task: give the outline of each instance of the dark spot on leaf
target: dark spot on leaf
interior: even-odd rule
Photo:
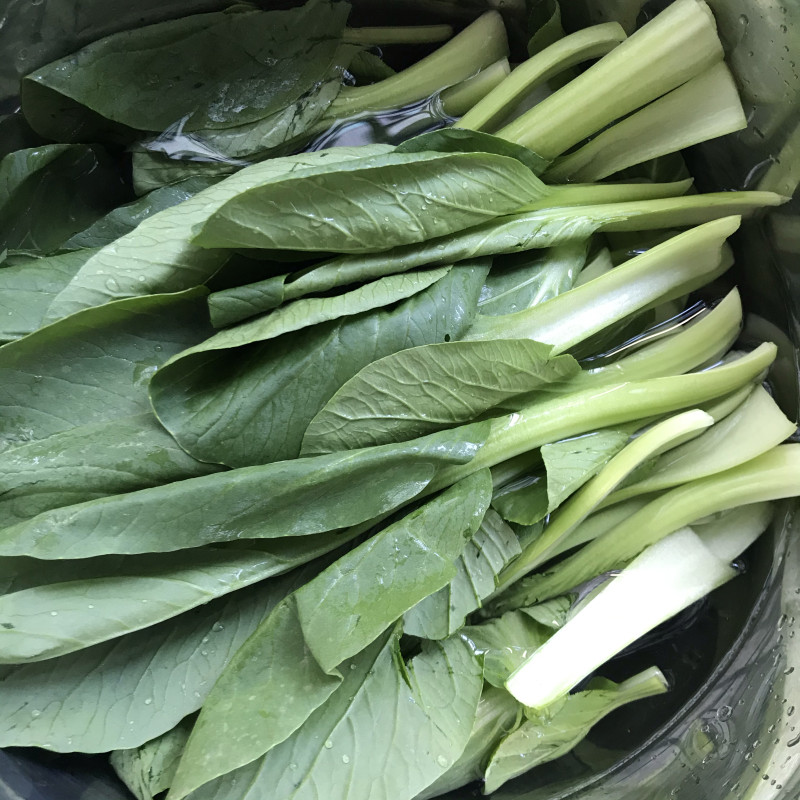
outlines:
[[[1,623],[2,627],[5,629],[14,629],[15,626],[13,624],[9,623]]]
[[[450,342],[451,340],[451,335],[449,334],[445,334],[444,338],[444,342]]]

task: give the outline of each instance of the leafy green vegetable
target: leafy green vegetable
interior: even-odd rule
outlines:
[[[125,493],[219,471],[219,467],[198,461],[187,455],[148,412],[135,415],[80,425],[38,440],[18,444],[4,453],[0,468],[0,527],[10,526],[53,508],[72,505],[110,495]],[[92,457],[87,461],[87,452],[90,448]]]
[[[227,251],[204,250],[192,244],[193,226],[202,222],[218,207],[245,189],[266,181],[278,179],[287,172],[322,163],[327,165],[364,157],[366,153],[388,152],[389,148],[379,144],[362,148],[339,148],[335,150],[303,154],[255,164],[204,190],[178,205],[164,210],[142,221],[138,227],[100,250],[94,257],[90,258],[68,286],[54,299],[47,317],[51,321],[67,316],[87,307],[98,305],[123,297],[184,290],[201,284],[213,275],[228,259]]]
[[[509,398],[570,377],[579,371],[578,364],[569,356],[550,359],[550,347],[526,340],[497,340],[482,342],[454,342],[434,344],[405,350],[372,362],[341,387],[311,421],[303,437],[302,456],[405,440],[471,420]]]
[[[214,210],[197,229],[194,242],[204,247],[239,247],[330,251],[346,253],[368,253],[448,235],[509,212],[546,194],[546,188],[521,162],[505,156],[476,152],[405,152],[397,151],[337,164],[335,170],[323,167],[287,173],[281,180],[264,183],[242,192]]]
[[[296,457],[300,451],[303,435],[312,419],[336,391],[360,369],[380,357],[412,347],[459,338],[471,323],[487,268],[480,264],[462,264],[455,267],[430,287],[395,305],[336,319],[284,335],[273,341],[257,342],[229,351],[202,351],[177,359],[153,378],[150,385],[152,401],[159,418],[187,451],[201,460],[240,466]],[[348,303],[347,298],[308,302],[299,308],[323,310]],[[236,336],[235,330],[218,334],[223,342]],[[258,330],[262,323],[255,319],[245,330]],[[411,280],[421,286],[428,279],[422,274]],[[262,324],[269,329],[270,317]],[[296,325],[304,321],[302,314]]]
[[[566,696],[562,705],[550,711],[546,709],[528,719],[517,729],[504,738],[493,752],[485,770],[485,793],[494,792],[507,781],[524,773],[542,763],[556,759],[568,752],[585,737],[593,725],[619,707],[630,702],[666,692],[669,687],[665,678],[655,667],[618,684],[602,678],[595,678],[584,691]]]
[[[533,307],[572,288],[586,260],[586,244],[582,242],[570,242],[541,252],[526,253],[520,257],[511,256],[506,259],[496,259],[481,292],[478,311],[483,315],[494,316],[505,315]]]
[[[489,755],[503,737],[518,724],[521,715],[519,703],[504,690],[485,685],[478,707],[475,721],[467,744],[461,756],[443,775],[418,796],[415,800],[428,800],[482,778],[484,766]]]
[[[93,574],[91,559],[72,564],[54,581],[0,596],[0,663],[22,663],[47,659],[75,651],[156,624],[223,595],[304,564],[345,544],[349,538],[342,534],[321,534],[313,537],[284,538],[255,550],[196,548],[173,555],[141,556],[119,561],[110,575],[100,568]],[[88,561],[89,575],[81,575],[81,566]]]
[[[133,298],[82,312],[60,322],[43,328],[0,348],[0,406],[5,412],[0,419],[0,443],[6,447],[39,439],[77,427],[133,416],[149,411],[147,382],[157,368],[173,355],[201,340],[211,330],[202,313],[205,293],[200,289],[180,294]]]
[[[459,464],[471,460],[484,441],[488,425],[479,423],[453,432],[447,431],[411,442],[306,459],[298,459],[203,476],[51,510],[4,530],[0,546],[2,555],[28,555],[45,559],[81,558],[110,553],[129,554],[152,552],[169,552],[216,542],[311,535],[361,523],[399,507],[419,494],[445,465]],[[163,509],[170,508],[168,526]]]
[[[315,711],[295,733],[260,759],[214,781],[190,795],[198,800],[274,800],[319,798],[321,790],[331,800],[369,796],[371,800],[409,800],[441,775],[464,751],[476,716],[483,681],[478,661],[459,639],[450,639],[442,643],[425,643],[422,652],[405,665],[399,648],[397,631],[388,633],[342,667],[343,681],[324,706]]]
[[[126,750],[115,750],[110,755],[110,762],[117,774],[138,800],[154,800],[154,797],[169,788],[181,754],[191,728],[191,720],[185,719],[174,728],[161,736],[144,744],[140,747]]]
[[[138,131],[162,132],[180,120],[185,131],[223,129],[263,120],[293,106],[307,93],[313,94],[320,75],[334,67],[349,6],[316,0],[294,10],[265,12],[240,5],[225,12],[194,15],[108,36],[27,76],[22,85],[23,110],[34,129],[42,135],[61,141],[90,140],[102,133],[125,141]],[[325,109],[325,104],[317,110],[317,119]]]
[[[52,252],[73,234],[90,224],[124,198],[124,186],[114,174],[107,158],[87,145],[44,145],[7,154],[0,162],[0,249],[23,249],[44,253]]]
[[[463,626],[467,615],[481,607],[483,601],[495,591],[497,577],[506,565],[521,552],[519,543],[514,533],[493,510],[488,509],[481,524],[459,558],[456,565],[457,573],[448,586],[425,598],[404,616],[404,633],[429,639],[445,639]]]
[[[0,743],[4,746],[41,746],[60,752],[100,752],[137,747],[169,730],[201,706],[218,675],[271,609],[290,591],[305,582],[318,571],[313,566],[230,595],[147,629],[58,658],[36,663],[0,668],[3,713],[0,719]]]
[[[18,256],[5,260],[8,265],[0,269],[0,341],[10,341],[23,337],[39,328],[54,297],[67,285],[82,266],[97,251],[83,250],[77,252],[38,257],[32,255]]]
[[[489,503],[491,486],[487,470],[461,482],[356,548],[280,604],[236,655],[215,686],[190,737],[173,786],[174,796],[181,798],[202,785],[256,759],[286,739],[342,684],[343,675],[337,667],[366,647],[409,608],[450,581],[456,572],[453,563],[480,523]],[[229,735],[221,739],[218,730],[225,729]]]
[[[84,230],[75,234],[60,246],[66,250],[104,247],[134,229],[143,221],[159,211],[178,205],[213,184],[217,180],[197,177],[187,179],[176,184],[158,189],[131,203],[115,208]]]

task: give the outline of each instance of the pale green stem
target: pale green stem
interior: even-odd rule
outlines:
[[[325,113],[327,118],[342,119],[367,111],[372,111],[403,106],[430,96],[444,88],[461,82],[508,55],[508,43],[502,18],[496,11],[486,13],[430,55],[395,75],[372,85],[357,87],[344,87]]]
[[[679,86],[723,59],[723,53],[712,13],[702,0],[678,0],[576,78],[498,132],[500,137],[526,145],[547,160],[552,160],[570,148],[613,122]]]
[[[576,184],[551,187],[547,196],[541,200],[525,205],[519,212],[534,211],[551,208],[663,199],[685,195],[694,182],[691,178],[687,180],[664,183],[634,183]]]
[[[466,129],[490,131],[530,92],[564,70],[588,60],[604,56],[626,38],[624,30],[616,23],[612,22],[587,28],[565,37],[516,67],[508,78],[464,116],[455,126]]]
[[[465,113],[497,86],[510,73],[510,66],[507,58],[503,58],[483,69],[475,75],[460,83],[443,90],[440,96],[443,112],[450,117],[459,117]]]
[[[746,128],[747,123],[736,85],[728,68],[722,62],[601,133],[577,151],[556,162],[544,175],[548,181],[558,183],[566,181],[590,182],[597,181],[631,166],[696,145],[702,142]]]

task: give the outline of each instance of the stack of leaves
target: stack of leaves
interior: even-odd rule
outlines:
[[[616,23],[554,38],[508,75],[503,22],[490,12],[412,68],[386,77],[368,43],[448,35],[440,30],[347,29],[347,4],[313,1],[299,10],[269,13],[242,6],[112,36],[25,78],[22,108],[36,132],[58,142],[14,153],[0,161],[3,259],[0,275],[0,573],[0,745],[105,754],[139,800],[168,791],[170,800],[429,799],[479,779],[487,792],[576,746],[593,724],[623,704],[668,690],[656,666],[617,685],[595,674],[616,652],[738,574],[731,564],[770,524],[773,500],[800,494],[800,446],[783,443],[795,429],[762,386],[777,349],[768,342],[747,353],[734,349],[743,316],[738,292],[709,289],[697,304],[686,298],[723,276],[733,261],[727,241],[745,216],[784,200],[768,192],[689,193],[691,180],[656,182],[643,177],[663,156],[745,124],[711,16],[701,0],[680,0],[629,38]],[[459,124],[392,144],[374,143],[281,155],[346,117],[428,99],[464,107]],[[108,176],[100,198],[103,152],[80,141],[126,142],[147,155],[175,122],[200,161],[175,160],[166,171],[184,177],[117,208],[120,179]],[[46,208],[82,175],[68,213],[48,217]],[[378,82],[343,87],[342,72],[355,66]],[[518,109],[547,83],[560,87],[526,112]],[[564,73],[594,58],[594,65],[567,82]],[[136,103],[125,94],[136,75]]]

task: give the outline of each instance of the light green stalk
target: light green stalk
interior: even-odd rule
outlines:
[[[693,179],[664,183],[623,183],[573,184],[562,186],[553,186],[545,199],[525,205],[519,212],[525,212],[560,207],[616,203],[646,200],[654,200],[682,196],[692,187]]]
[[[532,576],[521,581],[497,599],[492,608],[495,613],[508,609],[532,604],[564,593],[603,572],[622,567],[646,548],[682,527],[704,517],[744,505],[800,495],[800,444],[780,445],[752,460],[731,469],[678,487],[662,494],[607,533],[589,543],[579,551],[554,567],[552,571]]]
[[[501,83],[510,72],[510,66],[507,58],[502,58],[461,83],[443,90],[440,96],[443,112],[450,117],[459,117],[465,113]]]
[[[656,455],[684,440],[687,434],[693,434],[713,424],[713,419],[708,414],[695,409],[677,415],[657,424],[637,437],[606,464],[601,471],[553,513],[543,534],[515,559],[499,576],[496,595],[551,557],[556,547],[635,469]]]
[[[607,506],[639,495],[662,490],[726,470],[743,463],[775,447],[793,434],[797,426],[786,417],[766,390],[759,385],[736,410],[701,436],[661,456],[654,466],[650,477],[616,491],[608,496],[602,505]]]
[[[727,217],[701,225],[664,242],[589,283],[575,288],[532,308],[499,317],[478,316],[465,338],[473,340],[505,338],[528,338],[554,345],[553,354],[561,353],[608,326],[657,303],[687,294],[714,279],[728,269],[732,261],[724,245],[727,238],[739,228],[740,217]]]
[[[724,396],[749,383],[764,371],[775,359],[777,348],[772,343],[764,343],[755,350],[731,363],[701,373],[658,378],[587,389],[563,396],[534,402],[517,412],[493,420],[490,434],[487,441],[468,465],[444,468],[426,491],[432,492],[449,485],[479,469],[493,466],[547,443],[599,429],[697,406],[703,402]]]
[[[724,63],[720,62],[698,76],[598,135],[582,148],[558,161],[544,175],[550,182],[578,181],[585,182],[598,181],[628,167],[746,128],[747,123],[733,76]]]
[[[500,14],[493,11],[486,13],[433,53],[393,76],[374,84],[361,87],[344,87],[326,112],[326,118],[340,119],[349,117],[359,113],[403,106],[434,94],[444,88],[461,82],[509,54],[505,28]]]
[[[582,679],[638,638],[738,574],[729,564],[712,553],[691,529],[682,529],[650,547],[537,650],[509,678],[506,685],[510,693],[526,706],[541,708],[563,696]]]
[[[530,92],[564,70],[588,60],[604,56],[626,38],[624,30],[617,23],[613,22],[587,28],[565,37],[516,67],[508,78],[464,116],[455,126],[466,129],[492,131],[514,107]]]
[[[526,145],[547,160],[551,160],[612,122],[643,106],[705,71],[724,57],[711,10],[700,0],[678,0],[579,76],[498,132],[500,137]]]

